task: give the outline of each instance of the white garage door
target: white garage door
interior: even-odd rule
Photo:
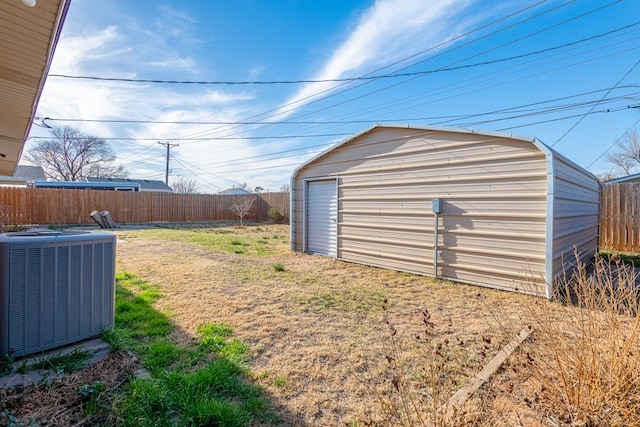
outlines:
[[[337,257],[337,193],[336,180],[325,180],[321,181],[313,181],[307,183],[307,225],[306,229],[307,233],[307,252],[322,254],[334,257]]]

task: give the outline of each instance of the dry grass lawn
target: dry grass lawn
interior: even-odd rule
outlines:
[[[175,338],[185,343],[195,339],[198,325],[214,322],[226,322],[237,336],[252,347],[250,367],[257,382],[268,391],[274,404],[291,424],[309,426],[387,424],[382,394],[394,375],[387,357],[396,351],[409,381],[424,383],[424,372],[431,343],[438,343],[446,347],[446,358],[448,378],[442,380],[443,387],[451,392],[475,375],[511,338],[496,321],[508,318],[518,328],[521,297],[509,293],[344,262],[324,257],[289,252],[288,225],[262,225],[239,229],[226,229],[225,233],[237,233],[239,253],[224,253],[206,248],[196,243],[161,240],[155,230],[119,230],[117,269],[130,272],[161,287],[164,296],[156,307],[169,314],[178,327]],[[502,399],[499,407],[491,406],[499,402],[483,389],[474,399],[467,423],[486,421],[490,415],[492,424],[513,423],[515,412],[527,414],[531,411],[518,403],[519,399]],[[242,244],[243,235],[254,235],[273,255],[250,255],[251,244]],[[391,345],[388,321],[398,332]]]
[[[170,229],[158,227],[124,227],[118,230],[117,268],[160,288],[163,296],[153,304],[176,324],[172,341],[187,346],[198,343],[198,326],[224,322],[251,350],[248,379],[263,387],[286,425],[299,426],[616,426],[640,425],[640,323],[637,313],[640,309],[635,273],[626,279],[606,262],[596,263],[596,275],[583,270],[578,281],[586,296],[577,308],[537,298],[339,261],[330,258],[289,252],[289,226],[277,225],[254,225],[243,228],[223,227]],[[22,421],[49,419],[51,425],[91,425],[76,392],[78,385],[100,381],[115,392],[132,369],[132,359],[112,354],[113,360],[91,368],[49,389],[41,387],[9,393],[0,389],[0,424],[7,409]],[[478,391],[449,419],[443,419],[441,408],[451,396],[478,373],[522,328],[537,325],[532,335]],[[600,282],[600,289],[593,285],[593,276]],[[617,285],[624,282],[632,284],[626,288]]]

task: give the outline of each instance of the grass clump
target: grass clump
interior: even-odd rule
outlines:
[[[15,359],[14,359],[13,355],[14,351],[10,351],[9,353],[0,358],[0,377],[5,376],[13,372]]]
[[[612,263],[619,263],[633,267],[636,266],[640,266],[640,254],[634,253],[630,253],[607,251],[602,251],[598,252],[600,257],[607,262]]]
[[[173,330],[174,326],[166,315],[156,310],[153,305],[162,295],[158,287],[153,286],[129,273],[119,271],[116,275],[116,302],[115,306],[116,326],[112,331],[106,331],[102,334],[104,339],[114,348],[131,350],[141,355],[153,350],[153,344],[163,339]]]
[[[238,228],[231,227],[225,228],[167,229],[158,228],[139,231],[141,237],[166,241],[176,241],[188,243],[212,251],[250,256],[264,256],[287,253],[289,249],[284,239],[264,240],[263,231],[260,227],[250,227]]]
[[[132,425],[152,426],[159,425],[189,425],[193,426],[208,425],[245,426],[260,422],[267,424],[274,423],[274,414],[260,388],[247,382],[244,371],[239,365],[221,356],[199,371],[188,373],[170,372],[160,381],[134,381],[127,399],[121,403],[120,409]]]
[[[98,413],[102,408],[101,398],[106,390],[106,386],[100,381],[97,381],[90,384],[86,383],[80,385],[77,390],[78,393],[82,398],[84,409],[87,416],[89,418]]]
[[[578,261],[573,275],[565,277],[554,290],[552,297],[557,302],[533,301],[527,306],[531,322],[536,325],[532,340],[526,341],[520,352],[521,364],[536,386],[535,395],[528,401],[556,425],[615,426],[640,425],[640,316],[640,289],[636,284],[636,273],[619,259],[610,264],[605,258],[597,256],[592,269]]]
[[[84,368],[87,364],[91,356],[89,352],[78,347],[77,347],[67,354],[59,354],[43,358],[37,361],[30,366],[30,369],[38,369],[51,370],[57,372],[64,372],[66,373],[78,370]]]
[[[163,426],[182,425],[189,426],[212,425],[239,426],[277,424],[280,418],[270,404],[262,389],[249,381],[245,364],[249,360],[250,350],[247,344],[233,337],[233,330],[223,322],[198,326],[199,342],[182,347],[175,344],[170,337],[175,328],[167,316],[154,308],[153,303],[163,296],[157,288],[127,273],[117,273],[118,284],[116,300],[116,326],[113,331],[105,334],[106,339],[119,348],[136,352],[151,375],[151,379],[135,379],[116,397],[111,418],[112,424],[127,426]]]
[[[244,364],[249,361],[250,349],[248,345],[236,338],[232,338],[232,331],[230,327],[223,323],[215,323],[198,326],[197,332],[201,337],[200,348],[219,354],[238,364]]]
[[[385,296],[382,292],[377,291],[364,287],[352,288],[328,289],[318,289],[304,296],[299,302],[304,306],[306,310],[319,311],[324,311],[328,310],[333,311],[366,312],[379,311]]]

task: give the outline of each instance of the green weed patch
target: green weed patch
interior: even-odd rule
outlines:
[[[271,239],[264,239],[264,229],[258,227],[249,227],[239,230],[232,228],[208,228],[186,229],[164,229],[160,228],[141,230],[139,232],[140,237],[157,240],[167,240],[184,242],[213,251],[251,256],[264,256],[287,253],[290,251],[286,241],[286,235],[276,235]]]
[[[113,331],[105,332],[103,337],[116,348],[135,352],[151,375],[151,379],[134,379],[115,397],[112,418],[114,424],[126,426],[183,426],[218,425],[222,426],[275,425],[280,424],[280,418],[260,387],[251,382],[246,366],[250,356],[250,350],[247,344],[233,337],[233,331],[228,325],[221,323],[203,325],[198,328],[200,341],[188,346],[179,346],[171,340],[171,334],[175,328],[167,315],[152,306],[162,295],[158,288],[143,281],[128,273],[117,273],[116,311],[116,325]]]

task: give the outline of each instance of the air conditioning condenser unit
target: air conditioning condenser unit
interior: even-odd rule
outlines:
[[[45,230],[0,234],[0,357],[10,354],[18,356],[30,354],[76,342],[96,335],[114,326],[115,312],[115,266],[116,236],[109,233],[85,231],[65,231],[61,232]]]

